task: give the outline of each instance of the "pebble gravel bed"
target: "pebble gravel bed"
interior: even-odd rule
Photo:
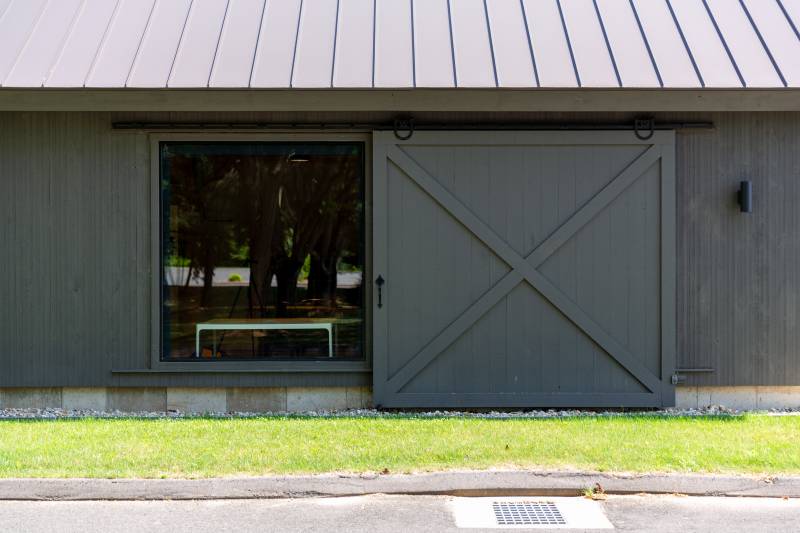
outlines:
[[[424,411],[401,411],[366,409],[357,409],[333,411],[276,412],[189,413],[176,411],[126,412],[119,411],[71,410],[57,408],[35,409],[31,408],[25,409],[16,408],[0,409],[0,419],[42,419],[119,418],[159,418],[172,419],[204,417],[217,418],[297,417],[384,418],[468,418],[491,419],[542,419],[576,417],[628,417],[639,416],[662,417],[725,416],[734,416],[750,413],[777,416],[800,416],[800,409],[784,409],[749,411],[730,409],[723,406],[710,406],[706,408],[671,408],[659,410],[639,411],[612,410],[608,411],[592,410],[536,410],[514,411],[450,411],[446,410]]]

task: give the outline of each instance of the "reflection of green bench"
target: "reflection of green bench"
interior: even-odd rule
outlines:
[[[333,318],[297,318],[245,319],[214,319],[207,322],[196,324],[195,357],[201,357],[200,346],[200,335],[202,331],[213,331],[212,357],[216,356],[217,351],[216,340],[216,331],[263,330],[327,330],[329,357],[333,357],[333,326],[335,322],[356,322],[352,320],[337,320]]]

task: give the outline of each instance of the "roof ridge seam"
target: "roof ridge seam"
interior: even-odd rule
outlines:
[[[99,58],[102,52],[108,38],[110,29],[115,22],[120,10],[120,6],[124,0],[116,0],[115,7],[103,33],[103,35],[98,44],[98,46],[89,68],[84,79],[83,87],[86,87],[93,74]]]
[[[743,76],[735,59],[725,39],[709,5],[706,0],[701,0],[721,42],[738,76],[743,88],[747,88],[747,83]]]
[[[693,54],[689,46],[682,28],[680,25],[670,0],[665,0],[673,21],[681,39],[685,49],[692,64],[702,88],[705,88],[706,84],[697,64]]]
[[[51,0],[45,0],[45,1],[41,10],[37,16],[25,41],[21,47],[3,80],[0,80],[0,86],[4,86],[6,81],[11,77],[18,64],[21,57],[28,46],[42,18],[44,13],[50,5]]]
[[[411,49],[412,69],[412,87],[417,88],[416,73],[416,44],[415,21],[415,17],[414,4],[415,0],[410,0],[410,19],[411,39],[411,43],[412,51]]]
[[[372,87],[375,87],[375,48],[376,36],[378,32],[378,24],[377,20],[378,14],[378,6],[377,4],[378,0],[372,0]]]
[[[597,18],[598,19],[603,36],[612,64],[617,81],[618,87],[622,87],[622,81],[612,48],[608,37],[600,10],[596,0],[592,0]]]
[[[574,73],[578,87],[581,88],[582,84],[576,61],[564,15],[561,4],[561,0],[555,0],[558,10],[563,30],[572,64]]]
[[[181,32],[170,66],[169,72],[165,81],[165,87],[170,87],[170,81],[171,81],[175,65],[183,44],[183,40],[188,23],[195,5],[193,0],[189,0],[190,2]]]
[[[745,14],[752,28],[755,32],[774,69],[778,75],[784,87],[788,86],[787,82],[780,68],[772,54],[766,42],[751,15],[743,0],[739,0],[739,3]]]
[[[454,88],[458,88],[458,76],[456,64],[454,39],[452,17],[452,13],[450,0],[447,0],[448,22],[450,42],[451,59],[453,72],[453,76]]]
[[[525,5],[524,0],[519,0],[528,43],[528,46],[532,64],[535,78],[536,86],[541,87],[538,73],[538,69],[535,57],[532,40],[531,33],[528,21],[526,9]]]
[[[484,14],[486,23],[487,33],[487,37],[489,45],[492,62],[492,66],[494,79],[495,87],[499,87],[499,80],[497,70],[496,61],[493,43],[493,37],[492,33],[490,20],[488,11],[487,0],[483,0]]]
[[[11,4],[12,6],[13,0],[10,0],[6,5],[2,12],[0,12],[0,22],[2,22],[5,16],[10,9]]]
[[[334,86],[334,78],[336,62],[337,47],[338,35],[340,12],[341,0],[336,0],[336,11],[334,32],[333,39],[333,44],[331,65],[330,82],[330,87],[333,88]]]
[[[260,18],[258,28],[256,35],[256,41],[255,45],[253,49],[253,54],[251,62],[251,69],[248,78],[247,86],[250,88],[252,87],[252,77],[253,77],[256,59],[258,57],[258,53],[260,45],[260,39],[262,31],[263,23],[266,17],[267,8],[267,4],[268,0],[263,0],[262,5],[261,17]]]
[[[632,0],[628,0],[629,5],[633,14],[642,39],[659,83],[660,87],[663,88],[664,84],[658,65],[656,61],[649,42],[635,6]]]
[[[375,85],[375,68],[376,62],[375,58],[376,54],[376,43],[377,25],[376,21],[377,15],[377,0],[373,0],[372,5],[373,3],[372,24],[373,22],[372,39],[372,72],[371,85],[374,89]]]
[[[230,5],[230,0],[226,0],[226,5],[217,41],[208,76],[207,81],[206,87],[210,87],[216,64],[217,57],[219,53],[220,46],[226,27],[227,17]]]
[[[289,88],[293,88],[293,79],[298,45],[300,29],[303,13],[304,4],[304,0],[300,0],[300,5],[298,10],[297,23],[293,48],[292,63],[290,71],[289,82]]]
[[[123,86],[128,88],[128,85],[139,60],[140,55],[143,44],[148,35],[152,22],[152,17],[156,7],[161,0],[153,0],[153,4],[151,6],[147,21],[130,66]]]
[[[800,31],[791,17],[783,4],[782,0],[776,0],[777,3],[784,16],[797,37],[800,41]]]
[[[41,84],[41,87],[45,87],[55,68],[59,63],[65,52],[67,42],[69,41],[73,34],[77,25],[77,22],[86,7],[88,0],[81,0],[81,4],[76,10],[69,27],[59,47],[59,48],[47,70]]]

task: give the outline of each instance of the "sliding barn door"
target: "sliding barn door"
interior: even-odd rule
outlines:
[[[675,393],[671,384],[675,346],[674,132],[659,132],[644,142],[630,132],[417,132],[408,140],[400,141],[390,132],[374,133],[373,238],[374,399],[377,406],[389,407],[673,406]]]

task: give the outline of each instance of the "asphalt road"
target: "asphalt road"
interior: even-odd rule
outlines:
[[[453,512],[457,498],[446,496],[369,495],[353,497],[252,500],[157,501],[0,501],[0,531],[27,532],[121,532],[136,531],[177,533],[187,531],[329,532],[334,531],[388,533],[475,531],[479,529],[457,529]],[[800,499],[700,497],[639,495],[635,496],[610,496],[606,501],[598,503],[617,531],[676,532],[684,533],[712,531],[739,532],[779,531],[783,532],[800,531]]]

